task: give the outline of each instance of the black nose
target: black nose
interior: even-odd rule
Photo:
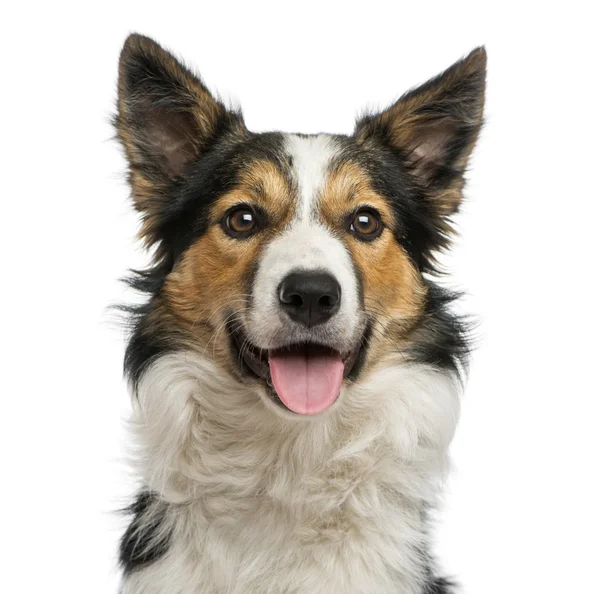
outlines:
[[[296,272],[288,275],[279,286],[279,299],[282,307],[293,320],[309,327],[324,323],[334,315],[340,307],[341,293],[341,287],[335,278],[327,273],[319,272]]]

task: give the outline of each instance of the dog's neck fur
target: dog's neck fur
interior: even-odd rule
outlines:
[[[459,406],[457,378],[429,367],[396,361],[383,361],[342,394],[340,405],[321,418],[289,420],[268,409],[255,392],[245,388],[203,357],[184,352],[163,356],[146,371],[138,387],[133,426],[140,451],[136,453],[145,488],[157,494],[161,502],[161,526],[155,538],[171,537],[168,551],[159,561],[127,576],[122,594],[167,592],[174,594],[311,593],[421,593],[428,569],[425,512],[434,501],[447,464],[447,449],[457,421]]]

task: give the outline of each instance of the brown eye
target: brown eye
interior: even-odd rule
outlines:
[[[257,229],[258,225],[257,216],[251,208],[244,206],[233,210],[226,216],[224,229],[230,236],[238,238],[245,238],[252,234]]]
[[[354,233],[359,239],[366,241],[371,241],[378,237],[381,233],[383,225],[380,216],[376,211],[368,209],[361,209],[354,214],[350,226],[350,231]]]

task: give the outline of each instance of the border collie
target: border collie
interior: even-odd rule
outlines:
[[[465,169],[482,124],[487,53],[480,47],[385,110],[359,118],[352,136],[249,132],[239,111],[226,107],[191,70],[149,38],[135,34],[127,39],[120,57],[116,130],[127,157],[133,202],[141,217],[140,237],[153,254],[150,268],[133,273],[130,283],[148,296],[144,305],[131,310],[132,328],[124,366],[132,390],[136,465],[142,487],[130,510],[131,522],[121,541],[122,594],[443,594],[453,591],[449,581],[436,575],[430,551],[427,516],[446,473],[448,448],[457,423],[463,374],[469,346],[465,321],[451,312],[455,295],[438,286],[435,253],[447,247],[452,234],[451,218],[460,206]]]

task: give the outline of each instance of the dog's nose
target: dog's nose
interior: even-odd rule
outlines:
[[[279,287],[279,298],[281,306],[291,319],[308,327],[316,326],[329,320],[339,309],[341,297],[341,287],[337,280],[329,274],[322,272],[294,272],[285,277]]]

